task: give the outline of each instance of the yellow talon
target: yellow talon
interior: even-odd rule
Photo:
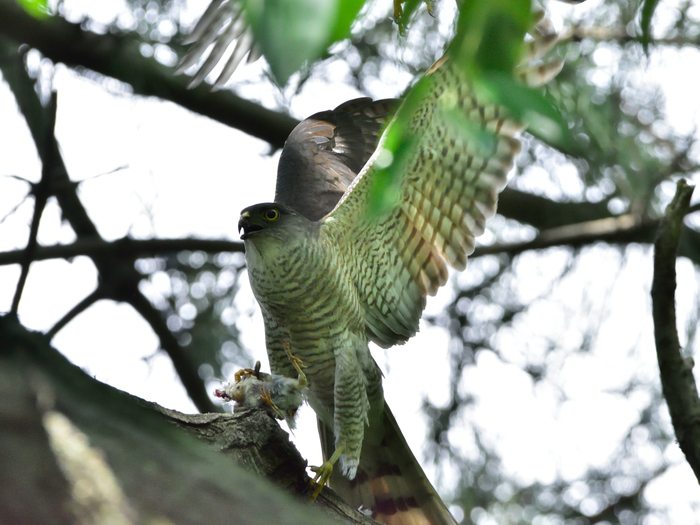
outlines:
[[[263,401],[268,405],[269,405],[274,412],[277,419],[285,419],[285,415],[277,406],[272,399],[270,391],[262,387],[260,396]]]
[[[282,343],[287,355],[299,376],[299,387],[302,389],[307,386],[307,380],[306,376],[302,370],[303,365],[303,361],[299,358],[293,355],[290,348],[289,343],[286,341]]]
[[[333,466],[340,456],[344,447],[340,446],[334,452],[330,459],[326,461],[319,467],[310,467],[311,470],[316,473],[310,484],[315,487],[310,500],[315,500],[322,490],[324,485],[328,482],[333,471]]]

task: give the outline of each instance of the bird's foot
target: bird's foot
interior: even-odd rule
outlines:
[[[334,464],[335,464],[343,451],[344,447],[339,446],[335,451],[330,459],[318,467],[309,467],[315,473],[315,477],[311,480],[310,484],[315,487],[311,497],[314,501],[320,493],[323,487],[328,481],[333,471]]]
[[[298,374],[298,379],[299,387],[303,389],[307,386],[307,379],[305,374],[302,369],[303,365],[303,361],[299,358],[293,355],[290,348],[289,343],[285,341],[283,345],[288,357]]]
[[[281,420],[285,419],[285,415],[274,402],[271,397],[270,391],[264,388],[261,388],[261,392],[260,396],[264,403],[266,403],[272,410],[276,418]]]

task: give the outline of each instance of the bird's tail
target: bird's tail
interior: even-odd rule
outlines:
[[[386,525],[456,525],[456,521],[451,515],[426,476],[410,449],[389,408],[385,403],[380,429],[374,428],[367,432],[363,444],[360,463],[355,479],[349,480],[342,475],[340,469],[334,469],[329,485],[350,505],[368,513],[375,520]],[[334,442],[333,431],[319,420],[319,429],[324,457],[324,461],[331,456],[334,450]]]

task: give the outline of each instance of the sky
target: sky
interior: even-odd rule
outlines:
[[[609,392],[633,375],[655,381],[657,373],[649,320],[650,253],[648,247],[631,248],[625,257],[605,245],[584,249],[574,268],[553,290],[553,301],[537,298],[543,282],[564,269],[568,262],[565,250],[520,256],[517,271],[532,278],[518,283],[513,292],[533,306],[500,336],[499,346],[507,350],[507,363],[489,351],[482,351],[460,387],[478,399],[460,423],[482,425],[483,436],[502,454],[504,467],[523,483],[552,482],[558,474],[573,479],[591,465],[606,466],[647,400],[641,392],[624,399]],[[238,240],[236,225],[242,207],[272,199],[278,152],[271,155],[269,145],[165,101],[132,97],[114,84],[100,85],[58,65],[52,75],[59,102],[56,132],[71,179],[82,183],[78,192],[104,239],[196,236],[205,238]],[[65,327],[52,341],[59,350],[98,379],[168,407],[187,412],[195,411],[149,326],[129,306],[101,300]],[[385,351],[375,348],[374,355],[385,374],[385,395],[419,460],[424,445],[426,425],[420,407],[424,396],[438,406],[448,401],[448,336],[442,329],[422,324],[420,333],[407,345]],[[31,329],[46,330],[96,287],[98,275],[88,257],[33,263],[20,308],[21,321]],[[28,185],[7,175],[38,181],[41,167],[24,121],[18,113],[7,84],[0,82],[0,219],[24,197]],[[660,82],[667,98],[666,112],[675,129],[688,132],[699,124],[695,74],[700,68],[697,49],[654,54],[640,71],[641,81]],[[654,505],[671,508],[676,523],[700,523],[690,509],[690,502],[700,503],[698,485],[676,446],[664,453],[679,464],[645,494]],[[322,80],[313,78],[289,106],[298,119],[363,94],[340,82],[330,95],[319,97]],[[240,309],[256,313],[238,320],[244,345],[266,366],[262,321],[251,293],[245,285],[236,300]],[[0,252],[25,247],[33,207],[30,199],[0,223]],[[61,220],[58,204],[50,200],[44,213],[38,237],[40,244],[71,243],[76,236]],[[321,464],[315,421],[312,409],[303,407],[294,440],[310,464]],[[256,84],[264,68],[262,61],[239,70],[235,79],[251,83],[238,89],[272,108],[281,95]],[[699,285],[693,266],[682,259],[677,267],[684,292],[678,296],[681,326],[694,307]],[[73,0],[64,2],[75,20],[83,11],[106,23],[125,8],[122,1],[89,2]],[[0,312],[9,310],[20,267],[0,267]],[[534,384],[519,366],[540,358],[557,370],[556,381]],[[398,95],[411,78],[390,75],[372,94],[376,98]],[[589,355],[571,355],[564,351],[581,345],[580,335],[596,322],[596,338]],[[470,433],[458,425],[448,433],[452,443],[473,452]],[[453,295],[449,285],[428,303],[427,314],[438,314]],[[595,57],[602,76],[615,68],[618,57],[608,50]],[[551,3],[555,21],[558,10],[595,9],[595,0],[578,7]],[[534,173],[523,184],[543,187],[549,180]],[[547,342],[560,337],[562,351],[547,353]],[[444,485],[449,487],[459,473],[446,469]],[[192,2],[192,19],[207,2]],[[36,68],[43,68],[36,53],[29,60]],[[566,392],[567,402],[556,403],[559,393]],[[648,450],[650,465],[661,460]],[[453,278],[469,280],[469,271]],[[530,334],[527,345],[522,342],[522,333]],[[595,266],[595,280],[586,271]]]

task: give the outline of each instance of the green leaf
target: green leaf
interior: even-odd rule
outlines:
[[[493,71],[482,74],[475,84],[475,89],[487,91],[490,99],[506,108],[517,120],[527,124],[528,129],[534,134],[559,147],[567,147],[572,139],[566,122],[558,109],[538,90],[525,86],[511,75]]]
[[[466,70],[512,72],[522,57],[524,46],[524,37],[531,23],[531,4],[529,0],[465,0],[461,8],[458,23],[458,30],[452,45],[453,55],[457,61],[462,63]]]
[[[331,36],[326,48],[336,42],[344,39],[349,36],[350,28],[357,17],[365,2],[365,0],[338,0],[339,7],[338,12]]]
[[[42,19],[48,17],[50,13],[47,4],[47,0],[17,0],[20,6],[32,16],[35,18]]]
[[[641,40],[645,53],[648,53],[648,46],[652,39],[651,34],[651,21],[655,10],[660,0],[644,0],[641,12],[641,23],[642,35]]]
[[[285,85],[292,74],[299,70],[305,63],[309,63],[323,56],[329,46],[347,36],[353,22],[364,4],[364,0],[244,0],[245,13],[255,36],[278,84]]]
[[[410,128],[409,122],[424,97],[435,88],[432,77],[428,76],[420,79],[407,93],[390,126],[386,129],[382,144],[382,150],[374,162],[375,171],[372,176],[369,192],[369,213],[372,218],[379,218],[386,212],[393,209],[393,205],[399,197],[401,176],[404,171],[408,169],[407,160],[417,140],[416,136],[408,132]]]
[[[403,3],[395,4],[394,15],[396,23],[399,27],[399,31],[402,36],[404,36],[410,19],[413,14],[423,1],[424,0],[405,0]],[[432,14],[432,7],[431,0],[425,0],[429,10]]]

